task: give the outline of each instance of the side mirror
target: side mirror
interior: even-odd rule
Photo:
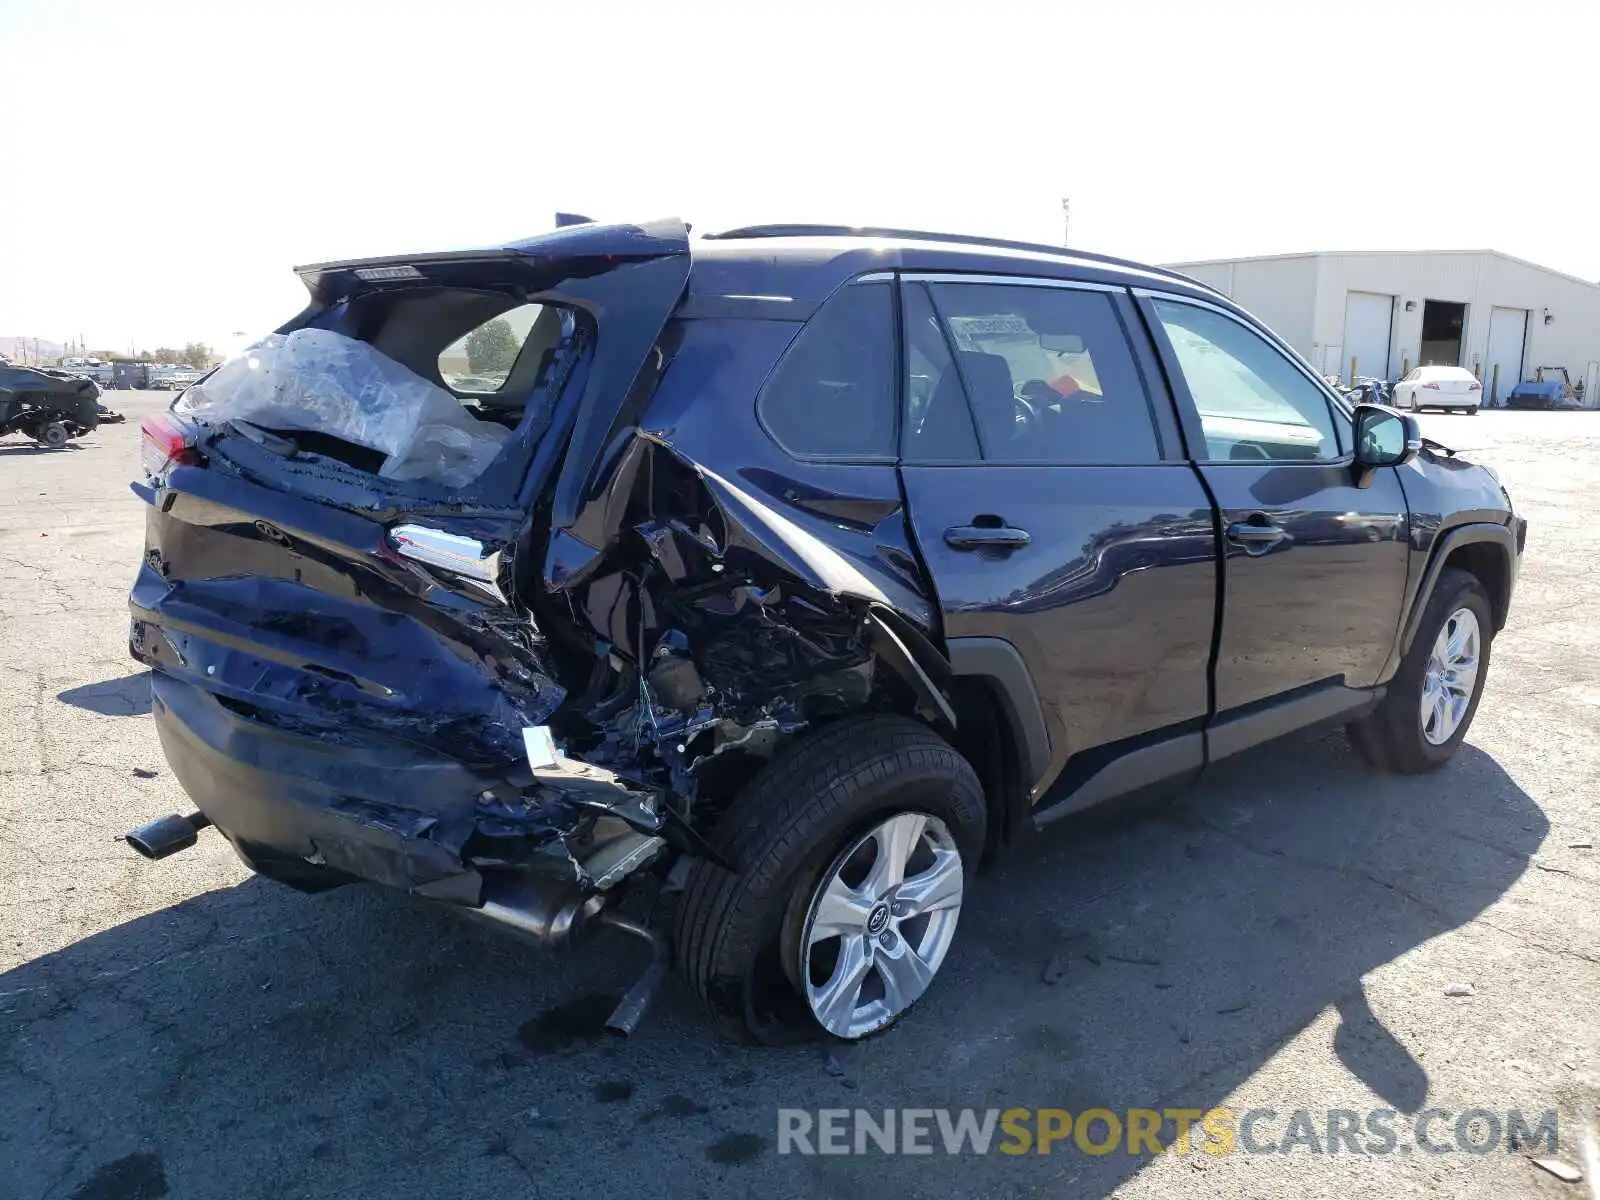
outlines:
[[[1357,404],[1354,409],[1355,463],[1358,471],[1365,473],[1377,468],[1402,465],[1414,459],[1421,449],[1421,434],[1419,425],[1414,417],[1377,404]]]

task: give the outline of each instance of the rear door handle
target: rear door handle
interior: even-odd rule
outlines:
[[[1228,526],[1226,531],[1229,539],[1240,544],[1250,553],[1263,553],[1282,540],[1287,536],[1284,530],[1274,525],[1245,522],[1238,522]]]
[[[1031,543],[1031,535],[1025,530],[1002,525],[994,526],[951,526],[944,531],[944,539],[949,546],[958,550],[977,550],[994,548],[1013,549],[1024,547]]]

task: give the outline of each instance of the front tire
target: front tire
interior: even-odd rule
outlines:
[[[1348,737],[1360,756],[1377,769],[1398,773],[1421,773],[1438,769],[1454,756],[1473,720],[1487,675],[1493,632],[1492,613],[1487,594],[1478,579],[1462,569],[1446,568],[1441,574],[1413,641],[1378,709],[1347,726]]]
[[[987,814],[982,789],[968,762],[932,730],[904,716],[875,716],[836,722],[802,739],[773,760],[733,801],[711,836],[715,849],[739,869],[732,872],[703,859],[692,864],[676,914],[675,941],[680,969],[726,1033],[737,1040],[779,1045],[823,1032],[852,1041],[892,1025],[922,997],[951,946],[963,893],[982,851]]]

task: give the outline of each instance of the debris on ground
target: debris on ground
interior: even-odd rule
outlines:
[[[849,1077],[844,1066],[831,1051],[826,1056],[824,1062],[824,1070],[830,1076],[839,1080],[842,1087],[853,1090],[857,1086],[855,1080]]]
[[[158,777],[159,772],[150,769],[135,767],[132,771],[133,776],[140,779],[152,779]]]
[[[1582,1172],[1577,1168],[1560,1160],[1548,1158],[1541,1158],[1532,1160],[1536,1165],[1564,1182],[1571,1183],[1578,1183],[1583,1179]]]
[[[1472,997],[1475,993],[1474,989],[1471,984],[1464,983],[1456,983],[1445,988],[1444,993],[1445,997]]]
[[[1215,1010],[1217,1015],[1229,1015],[1238,1013],[1243,1011],[1249,1007],[1248,1001]]]
[[[1060,953],[1053,953],[1042,971],[1042,980],[1045,984],[1053,985],[1059,982],[1066,972],[1067,962]]]

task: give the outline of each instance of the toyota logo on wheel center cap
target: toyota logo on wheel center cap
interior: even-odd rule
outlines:
[[[874,907],[868,917],[866,924],[867,933],[874,936],[881,934],[888,925],[890,914],[889,906],[885,903],[881,903]]]

